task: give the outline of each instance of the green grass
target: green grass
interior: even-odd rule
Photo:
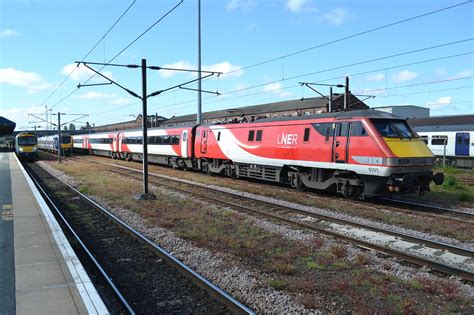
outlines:
[[[459,204],[460,202],[465,204],[465,206],[474,207],[472,203],[474,200],[474,186],[468,184],[462,181],[463,178],[470,179],[474,179],[474,170],[466,169],[462,169],[448,166],[446,167],[438,167],[433,170],[434,173],[439,172],[443,173],[445,178],[443,184],[438,186],[433,183],[430,186],[432,192],[426,194],[422,199],[431,200],[442,204],[455,206]]]
[[[269,279],[267,283],[268,283],[268,285],[276,290],[282,290],[288,286],[288,284],[285,280],[281,279],[275,279],[271,278],[273,279]]]

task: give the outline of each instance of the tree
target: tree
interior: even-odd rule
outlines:
[[[68,128],[65,124],[63,130],[66,131],[68,131]]]
[[[70,123],[69,127],[69,131],[73,131],[71,132],[75,131],[75,125],[72,123]]]

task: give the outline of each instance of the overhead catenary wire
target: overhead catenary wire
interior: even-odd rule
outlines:
[[[265,64],[278,60],[299,54],[336,43],[349,39],[360,36],[407,22],[442,12],[472,3],[472,0],[469,0],[464,2],[449,6],[439,9],[414,16],[367,30],[363,31],[353,34],[334,40],[297,51],[288,54],[273,58],[257,63],[246,66],[223,74],[223,75],[227,75],[235,72]],[[127,46],[118,54],[112,58],[109,62],[113,61],[116,57],[122,53],[127,49],[137,40],[157,24],[161,21],[162,17],[150,27],[135,40]],[[67,97],[63,98],[57,103],[53,106],[55,106],[60,103],[75,93],[77,89],[73,92],[69,93]],[[181,0],[178,4],[167,13],[163,18],[167,16],[170,13],[178,6],[184,1]],[[90,81],[95,75],[94,73],[84,84]],[[99,71],[103,69],[102,67]]]
[[[468,85],[470,86],[464,86],[452,88],[439,89],[433,90],[427,90],[414,92],[398,94],[386,95],[377,95],[377,99],[384,98],[397,97],[401,96],[405,96],[421,94],[432,93],[449,91],[465,89],[471,88],[471,90],[474,86],[472,85]]]
[[[180,0],[180,2],[178,3],[157,20],[143,32],[126,46],[107,62],[105,63],[109,64],[113,61],[124,52],[129,48],[137,41],[147,33],[165,18],[175,10],[178,6],[182,4],[184,0]],[[87,84],[96,74],[94,73],[91,77],[86,80],[83,84]],[[108,65],[104,65],[97,71],[99,72]]]
[[[390,87],[387,89],[395,89],[411,87],[416,86],[423,86],[448,82],[470,79],[474,78],[474,76],[469,76],[471,77],[455,78],[447,79],[443,80],[431,81],[424,82],[407,85]],[[300,87],[300,83],[295,85],[286,87],[272,90],[273,91],[261,91],[254,93],[246,95],[247,96],[251,96],[277,91]],[[119,115],[95,122],[98,123],[111,121],[123,117],[128,117],[128,115]],[[376,91],[381,91],[385,89],[376,89],[369,91],[357,91],[353,93],[356,94],[361,92],[368,93]],[[167,112],[175,110],[172,108],[166,109],[164,107],[160,112]],[[451,90],[451,89],[440,89],[438,90],[431,90],[431,92],[444,91]],[[194,104],[189,106],[184,106],[180,109],[194,108]],[[473,86],[466,86],[453,88],[452,89],[453,90],[463,88],[468,88]],[[467,101],[463,102],[456,102],[456,104],[460,104],[471,103],[471,101]],[[226,99],[226,100],[242,98],[243,96],[237,96],[232,98]],[[206,104],[221,102],[220,100],[212,102],[207,102]],[[427,93],[430,91],[424,91],[422,92],[415,92],[418,93]],[[165,107],[170,107],[169,105]]]
[[[472,3],[472,0],[469,0],[464,2],[453,5],[407,18],[394,22],[370,29],[356,33],[333,40],[320,44],[307,48],[276,57],[253,64],[237,69],[227,72],[222,75],[223,76],[233,73],[251,68],[273,62],[282,59],[290,57],[306,52],[327,46],[370,33],[404,23],[410,21],[414,20],[438,13],[459,7],[465,5]]]
[[[433,81],[424,82],[407,85],[390,87],[386,88],[388,90],[404,88],[418,86],[436,84],[455,81],[470,79],[474,78],[474,76],[468,76],[470,77],[456,78]],[[252,96],[265,93],[279,91],[299,87],[299,84],[294,84],[296,85],[275,89],[268,91],[261,91],[254,93],[246,95],[247,96]],[[360,91],[356,91],[352,94],[365,93],[376,92],[385,90],[385,88],[381,89],[365,90]],[[215,103],[222,102],[222,100],[215,100],[217,101],[207,102],[204,104],[210,104]],[[227,100],[237,99],[245,96],[235,96],[235,97],[225,99]],[[173,107],[169,109],[162,109],[161,112],[164,112],[174,110]],[[180,108],[192,108],[194,105],[190,106],[186,106]]]
[[[129,48],[137,41],[153,28],[171,13],[180,5],[182,4],[184,0],[180,0],[180,2],[178,3],[164,14],[143,32],[126,46],[107,62],[107,63],[111,63],[113,61],[124,52]],[[69,93],[64,97],[60,99],[60,100],[56,103],[51,107],[54,107],[61,103],[65,100],[70,97],[74,94],[80,89],[76,88]],[[95,73],[89,77],[83,84],[87,84],[96,74]],[[103,65],[98,71],[99,73],[104,67],[105,69],[106,65]]]
[[[121,15],[109,28],[106,32],[96,43],[88,52],[82,59],[83,62],[95,49],[105,38],[110,32],[118,23],[125,15],[135,3],[136,1],[137,0],[133,0],[133,1]],[[40,105],[41,108],[58,89],[62,87],[62,86],[71,76],[77,69],[77,67],[75,67],[58,86],[54,89]]]
[[[344,65],[296,75],[294,76],[268,82],[226,92],[221,93],[221,98],[226,95],[233,94],[261,87],[271,84],[297,79],[308,76],[342,69],[355,66],[402,56],[443,47],[454,45],[474,40],[474,38],[465,39],[456,41],[422,48],[386,56],[374,58]],[[439,60],[472,54],[472,51],[463,53],[424,60],[392,67],[385,67],[375,70],[366,71],[355,74],[350,74],[347,76],[352,76],[366,74],[373,72],[392,69],[400,67],[404,67],[423,63],[432,62]],[[342,78],[339,76],[334,78],[319,80],[317,82],[323,82],[335,79]],[[177,105],[191,102],[195,99],[177,103]],[[216,98],[216,96],[210,96],[203,98],[205,99]],[[150,109],[155,108],[151,106]]]

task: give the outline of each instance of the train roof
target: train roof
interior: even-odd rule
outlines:
[[[454,125],[434,126],[413,126],[413,129],[418,132],[453,132],[470,131],[474,131],[474,125],[470,124],[472,125]]]
[[[321,119],[325,118],[346,119],[362,117],[364,118],[385,119],[404,119],[400,117],[386,112],[370,109],[366,109],[364,110],[341,111],[339,112],[325,113],[313,115],[298,116],[286,117],[276,117],[259,119],[254,121],[254,123],[274,122],[281,121],[295,121],[300,120]],[[203,124],[207,126],[223,124],[239,124],[237,123],[211,123],[207,124]]]
[[[77,136],[100,135],[105,134],[114,134],[119,132],[124,133],[124,132],[128,133],[133,132],[142,132],[142,131],[141,127],[140,129],[131,129],[112,131],[104,131],[92,133],[85,133],[75,134],[71,136]],[[160,130],[179,129],[192,128],[200,124],[193,123],[191,124],[182,125],[176,126],[171,126],[155,127],[151,127],[147,128],[147,132],[153,131],[154,130]]]
[[[46,138],[54,138],[58,137],[58,134],[52,134],[54,135],[50,135],[39,137],[39,139]],[[62,132],[61,137],[73,136],[72,135],[68,133],[67,134],[63,134]]]
[[[455,116],[441,116],[425,118],[410,119],[409,122],[413,128],[417,131],[423,132],[438,131],[474,131],[474,115],[457,115]]]
[[[17,133],[16,138],[26,136],[32,136],[37,137],[34,133],[28,132],[22,132],[18,134]]]

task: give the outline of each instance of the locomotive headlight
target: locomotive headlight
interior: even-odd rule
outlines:
[[[37,152],[38,150],[36,146],[34,146],[32,150],[32,152]]]
[[[24,150],[21,146],[19,149],[20,152],[23,152]]]

